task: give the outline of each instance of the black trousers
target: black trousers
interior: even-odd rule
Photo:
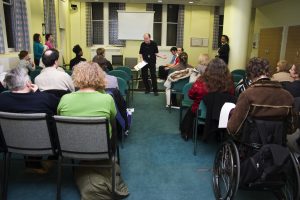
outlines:
[[[142,71],[142,76],[143,82],[145,86],[145,90],[148,91],[150,91],[150,88],[148,80],[148,68],[150,71],[151,80],[152,82],[153,92],[157,92],[158,91],[157,88],[157,81],[156,72],[156,68],[155,64],[152,64],[148,63],[147,65],[143,67],[141,71]]]
[[[159,70],[158,75],[159,78],[165,80],[167,79],[169,73],[169,69],[165,69],[166,66],[159,66]]]
[[[39,66],[40,62],[40,59],[34,59],[35,66]]]

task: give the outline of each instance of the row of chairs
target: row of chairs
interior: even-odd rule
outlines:
[[[57,195],[57,199],[60,199],[61,191],[62,167],[67,166],[104,167],[112,169],[112,199],[114,199],[115,183],[115,165],[120,162],[119,151],[116,137],[110,137],[109,127],[109,123],[108,119],[101,117],[76,117],[58,116],[50,117],[43,113],[28,114],[0,112],[0,122],[1,130],[0,134],[1,142],[0,148],[3,155],[4,164],[2,182],[2,199],[7,200],[7,195],[8,181],[12,154],[16,154],[26,156],[58,156]],[[110,165],[100,165],[93,163],[93,165],[81,164],[82,160],[94,161],[105,160],[110,160]]]

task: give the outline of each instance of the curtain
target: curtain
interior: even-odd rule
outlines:
[[[214,26],[213,31],[213,36],[212,47],[214,50],[218,49],[218,44],[219,40],[218,42],[219,32],[219,11],[220,9],[217,5],[214,9],[214,21],[213,28]]]
[[[176,45],[178,47],[183,47],[184,31],[184,5],[179,5],[178,16],[177,34],[177,38]]]
[[[4,54],[5,52],[4,43],[4,39],[2,26],[1,17],[0,19],[0,54]]]
[[[146,4],[146,11],[153,11],[153,4]]]
[[[92,11],[92,7],[91,3],[87,2],[86,5],[86,43],[87,47],[91,47],[93,44],[93,36],[92,21],[92,17],[91,15]]]
[[[118,15],[117,10],[125,10],[125,4],[123,3],[109,3],[109,44],[112,45],[118,45],[125,46],[125,40],[119,40],[118,37]]]
[[[44,0],[44,16],[45,28],[46,34],[51,33],[53,35],[54,41],[54,46],[57,47],[57,40],[56,27],[56,22],[55,7],[54,0]]]
[[[28,22],[26,5],[25,0],[15,0],[13,4],[13,14],[12,14],[14,38],[15,46],[15,51],[28,50],[28,52],[30,48],[29,35]]]

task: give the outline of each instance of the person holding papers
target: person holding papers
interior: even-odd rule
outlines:
[[[284,90],[279,82],[270,80],[270,67],[269,62],[265,59],[255,57],[250,60],[246,69],[247,74],[248,78],[253,82],[245,91],[241,93],[238,99],[235,109],[231,111],[231,116],[228,122],[227,127],[229,134],[234,135],[241,135],[243,125],[245,121],[248,116],[256,118],[264,119],[273,120],[279,119],[286,120],[287,124],[286,128],[287,133],[293,132],[295,125],[290,122],[297,121],[292,119],[293,118],[292,105],[293,107],[294,98],[288,91]]]
[[[150,92],[150,87],[148,81],[148,68],[150,71],[151,78],[153,90],[155,96],[158,96],[157,82],[156,71],[156,57],[160,57],[166,60],[166,56],[160,55],[159,56],[158,49],[156,42],[155,42],[151,40],[151,36],[149,33],[145,33],[143,37],[144,37],[144,42],[141,44],[139,52],[141,59],[147,63],[142,69],[142,76],[143,82],[145,86],[145,94],[151,93]]]

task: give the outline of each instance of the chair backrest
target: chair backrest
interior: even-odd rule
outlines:
[[[43,70],[41,69],[36,68],[35,70],[30,72],[29,75],[30,73],[30,78],[33,84],[35,79],[41,72]]]
[[[186,83],[183,88],[182,90],[183,94],[183,102],[185,102],[187,104],[192,105],[193,101],[193,100],[190,99],[188,95],[188,93],[194,83]]]
[[[119,90],[122,96],[126,96],[128,88],[128,86],[127,82],[123,79],[119,77],[117,77],[118,84]]]
[[[230,73],[233,74],[237,74],[243,76],[241,77],[245,77],[246,73],[247,72],[243,69],[237,69],[235,70],[234,70]]]
[[[119,66],[121,67],[116,67],[115,70],[120,70],[126,72],[129,77],[131,78],[132,77],[132,73],[130,68],[126,66]]]
[[[81,117],[59,116],[54,116],[56,126],[58,142],[58,150],[59,154],[63,157],[76,159],[97,160],[106,159],[110,158],[110,147],[111,145],[109,137],[109,124],[108,120],[104,117]]]
[[[175,82],[172,82],[171,87],[172,93],[173,91],[183,93],[183,88],[185,85],[186,84],[189,82],[189,77],[188,77],[181,79]]]
[[[53,89],[51,90],[45,90],[42,92],[51,93],[49,94],[54,94],[56,97],[60,98],[64,95],[70,93],[70,91],[68,90],[59,90]]]
[[[109,71],[108,74],[116,77],[119,77],[125,80],[126,81],[130,81],[131,79],[131,78],[125,71],[121,70],[111,70],[113,71]]]
[[[286,132],[284,119],[274,120],[270,120],[256,119],[248,116],[243,125],[243,128],[240,141],[243,143],[250,144],[255,144],[259,145],[272,144],[284,145],[286,142]]]
[[[117,66],[115,65],[119,66],[123,66],[123,55],[112,55],[112,65]]]
[[[137,65],[138,61],[138,58],[129,57],[125,57],[125,66],[129,66],[127,67],[132,68],[136,65]]]
[[[55,150],[54,147],[54,139],[51,132],[48,116],[44,113],[25,114],[21,113],[14,113],[0,112],[0,117],[1,135],[4,145],[5,150],[9,152],[22,154],[29,155],[53,155]]]
[[[243,79],[243,76],[239,74],[232,74],[232,78],[234,82],[235,86],[239,83],[239,81]]]
[[[300,111],[300,97],[295,97],[294,100],[294,108],[295,110],[299,115]]]
[[[205,120],[207,111],[206,105],[205,105],[204,101],[201,101],[198,108],[198,120],[202,120],[201,121]]]

